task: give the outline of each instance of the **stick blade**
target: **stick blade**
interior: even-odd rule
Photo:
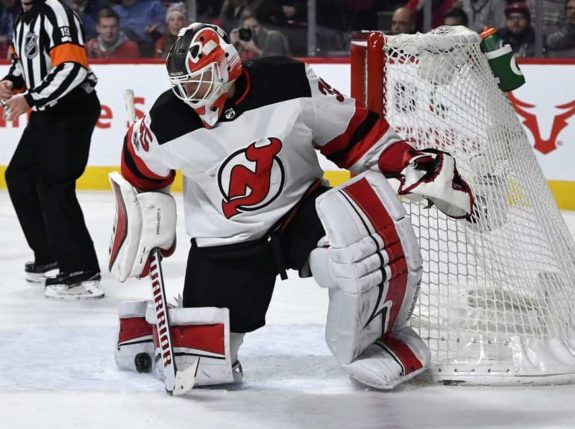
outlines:
[[[184,370],[176,372],[175,385],[173,391],[173,396],[179,396],[183,395],[192,390],[195,384],[195,380],[200,358],[198,356],[190,367]]]
[[[134,91],[131,89],[125,89],[124,94],[125,109],[126,111],[128,122],[131,123],[135,122],[137,119],[135,108]]]

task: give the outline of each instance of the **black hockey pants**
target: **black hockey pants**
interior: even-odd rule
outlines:
[[[10,197],[27,241],[34,254],[36,263],[58,262],[61,271],[68,272],[83,270],[99,270],[98,263],[92,240],[86,227],[82,211],[75,193],[76,181],[83,173],[87,164],[92,133],[100,114],[100,103],[95,92],[88,94],[78,87],[65,97],[55,106],[44,111],[33,112],[5,174]]]

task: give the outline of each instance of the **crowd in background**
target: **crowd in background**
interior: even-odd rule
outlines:
[[[163,58],[181,28],[187,25],[190,15],[185,2],[161,0],[64,0],[82,19],[85,29],[86,48],[91,58]],[[307,0],[196,0],[196,21],[218,24],[227,31],[243,59],[274,55],[308,56],[307,29]],[[383,31],[387,34],[412,33],[423,30],[423,7],[425,0],[316,0],[317,56],[347,56],[352,31],[369,29]],[[443,25],[463,25],[480,33],[485,26],[496,27],[504,42],[509,43],[517,57],[536,57],[534,21],[535,0],[432,0],[431,28]],[[549,57],[575,57],[575,0],[540,0],[542,4],[543,55]],[[12,35],[12,22],[20,7],[20,0],[0,0],[0,58],[7,58],[9,45]]]

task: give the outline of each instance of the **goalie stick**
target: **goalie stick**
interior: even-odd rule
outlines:
[[[162,256],[159,249],[153,249],[150,254],[150,267],[149,276],[151,281],[154,307],[156,314],[158,338],[161,352],[161,363],[163,367],[164,384],[167,392],[172,395],[177,396],[185,394],[193,388],[199,360],[198,358],[191,367],[183,371],[178,371],[175,363],[172,336],[170,326],[168,306],[166,296],[161,263]],[[132,124],[137,120],[135,112],[134,101],[134,92],[130,89],[126,89],[124,93],[124,98],[126,111],[129,123]]]
[[[162,258],[159,249],[154,249],[151,254],[151,262],[149,275],[151,280],[152,286],[154,307],[156,312],[158,337],[161,353],[161,359],[163,367],[164,383],[167,392],[176,396],[184,394],[191,390],[195,383],[195,378],[199,362],[199,358],[195,360],[194,364],[189,368],[183,371],[178,371],[174,358],[173,344],[171,332],[170,328],[169,315],[162,270],[161,263]]]

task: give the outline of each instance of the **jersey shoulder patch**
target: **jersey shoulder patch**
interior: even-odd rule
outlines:
[[[155,102],[149,113],[151,121],[151,129],[160,145],[166,143],[203,127],[201,120],[192,108],[176,97],[171,89],[161,94]]]

